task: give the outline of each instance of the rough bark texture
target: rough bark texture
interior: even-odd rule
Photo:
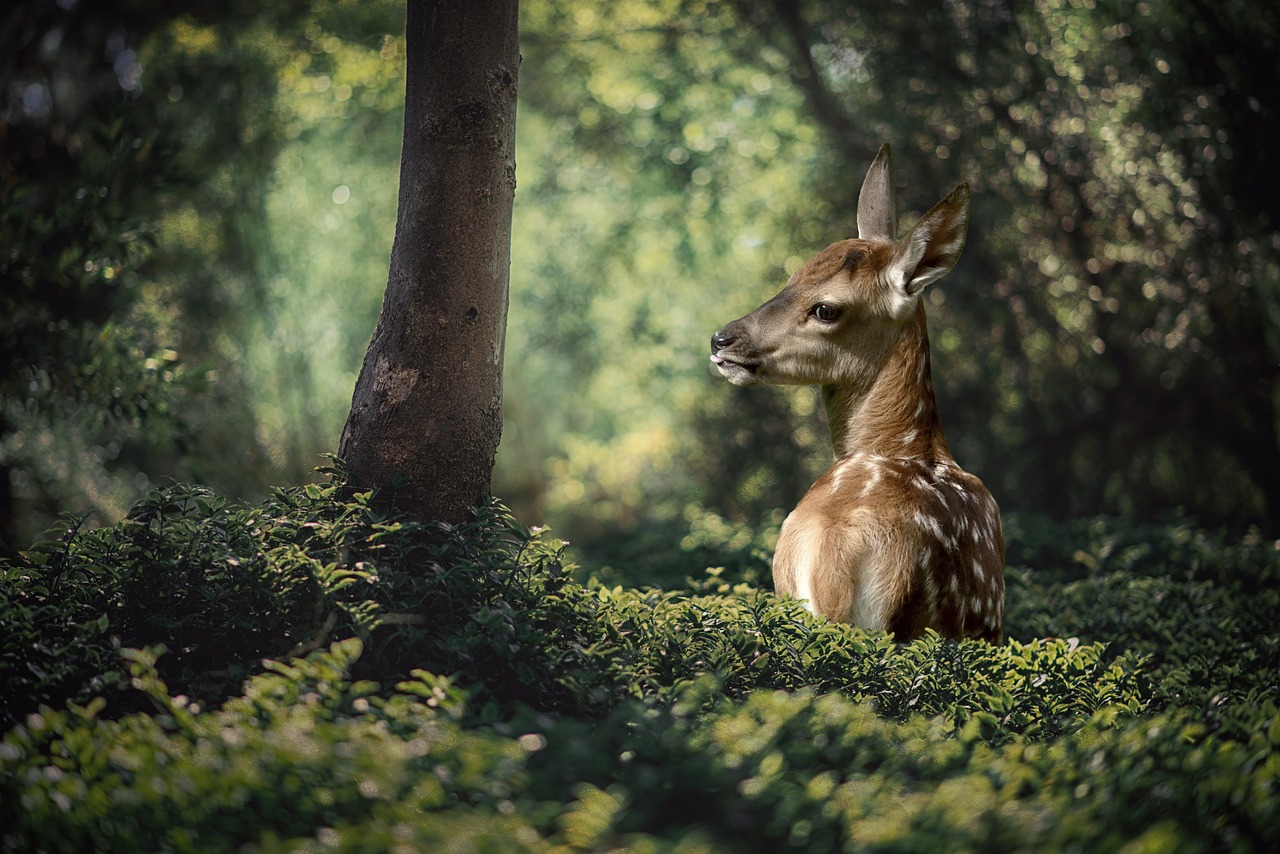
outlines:
[[[412,0],[408,3],[406,107],[397,224],[384,303],[355,391],[338,453],[346,460],[353,485],[385,488],[402,479],[408,484],[395,494],[398,507],[424,520],[459,521],[488,489],[502,425],[502,372],[508,296],[511,218],[515,184],[514,141],[518,63],[517,0]]]

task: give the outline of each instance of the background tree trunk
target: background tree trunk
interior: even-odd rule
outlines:
[[[406,108],[396,233],[383,309],[363,364],[340,445],[353,485],[385,488],[404,478],[408,484],[396,494],[396,506],[424,519],[458,522],[488,489],[502,425],[502,369],[508,295],[511,219],[515,182],[514,145],[518,63],[518,0],[412,0],[408,3]]]

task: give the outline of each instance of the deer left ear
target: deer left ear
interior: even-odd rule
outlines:
[[[895,309],[904,308],[915,299],[926,286],[941,278],[953,268],[963,249],[967,230],[970,196],[968,182],[959,185],[925,214],[907,236],[898,242],[885,274],[894,292]]]
[[[892,242],[896,234],[896,198],[890,145],[886,143],[881,148],[870,166],[860,191],[857,212],[858,237],[864,240],[886,240]]]

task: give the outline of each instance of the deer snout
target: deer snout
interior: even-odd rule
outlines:
[[[740,336],[734,332],[735,322],[711,336],[711,361],[722,376],[735,385],[748,385],[758,381],[756,374],[758,369],[755,359],[749,354],[733,351],[726,357],[720,354],[740,342]]]
[[[736,336],[727,332],[728,331],[723,329],[711,336],[711,351],[713,355],[717,354],[722,350],[733,344],[736,339]]]

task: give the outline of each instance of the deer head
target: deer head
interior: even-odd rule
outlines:
[[[711,360],[730,383],[742,386],[758,383],[831,385],[849,383],[862,387],[874,377],[895,339],[912,320],[924,289],[950,271],[961,254],[967,229],[970,190],[966,182],[959,185],[928,211],[904,238],[895,241],[897,213],[890,148],[884,144],[870,167],[859,196],[857,219],[858,237],[836,242],[809,259],[790,278],[782,292],[753,312],[725,326],[711,338]]]

